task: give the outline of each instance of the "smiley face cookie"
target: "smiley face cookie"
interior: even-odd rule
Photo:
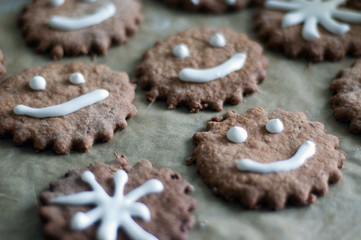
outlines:
[[[330,89],[334,96],[331,99],[331,104],[334,111],[334,115],[337,120],[343,121],[350,122],[349,131],[353,133],[361,133],[361,104],[360,106],[361,98],[361,60],[357,60],[350,68],[343,69],[338,73],[335,80],[330,84]]]
[[[52,64],[42,67],[29,68],[18,74],[6,79],[0,83],[0,136],[12,135],[14,143],[18,145],[28,142],[33,142],[36,149],[41,151],[51,146],[57,154],[68,154],[72,149],[87,151],[91,148],[94,142],[101,141],[109,141],[113,136],[114,130],[126,128],[127,124],[126,119],[136,114],[136,109],[132,102],[135,95],[135,85],[130,83],[127,73],[114,71],[104,65],[88,65],[80,63],[74,63],[66,65],[58,65]]]
[[[169,110],[179,105],[185,105],[193,112],[198,112],[202,109],[209,108],[221,112],[224,103],[237,104],[241,102],[244,96],[258,91],[257,84],[262,82],[266,76],[266,69],[268,62],[260,45],[248,39],[246,35],[238,33],[226,28],[220,29],[202,28],[204,29],[191,29],[173,35],[164,40],[160,41],[151,49],[144,54],[142,63],[137,67],[136,74],[140,80],[141,88],[150,90],[147,94],[148,101],[152,103],[157,99],[166,99]]]
[[[316,196],[324,195],[328,190],[328,183],[338,182],[341,178],[341,169],[345,157],[341,152],[336,150],[339,144],[338,137],[326,134],[322,123],[309,121],[304,113],[288,112],[280,110],[268,114],[261,108],[249,109],[246,113],[237,115],[234,111],[228,111],[223,117],[215,116],[207,125],[207,132],[196,133],[193,137],[196,147],[191,158],[187,159],[188,164],[196,160],[197,169],[204,180],[212,189],[214,193],[228,200],[238,200],[247,208],[254,208],[263,205],[276,209],[284,208],[287,203],[298,205],[307,205],[315,202]]]
[[[188,11],[194,12],[197,11],[201,11],[209,13],[221,13],[227,11],[234,11],[242,9],[252,4],[261,4],[265,1],[263,0],[163,0],[163,2],[171,6],[176,7],[182,7]]]
[[[143,239],[155,240],[176,239],[182,240],[187,239],[188,232],[195,225],[195,219],[190,212],[195,208],[196,200],[188,194],[193,191],[188,182],[179,175],[168,168],[155,169],[148,160],[140,161],[132,167],[128,167],[128,160],[124,155],[109,164],[98,162],[92,164],[86,169],[79,169],[68,172],[64,178],[52,183],[49,191],[41,194],[40,199],[41,203],[40,214],[44,223],[44,234],[47,239],[76,239],[80,240],[95,239],[132,239],[136,240]]]
[[[4,57],[2,52],[0,49],[0,78],[6,73],[6,69],[4,65],[3,66],[4,62]]]
[[[313,62],[318,62],[327,59],[336,61],[342,59],[348,53],[353,56],[361,56],[361,5],[357,1],[335,0],[290,0],[286,1],[280,0],[267,0],[265,3],[265,8],[259,11],[255,16],[255,28],[258,33],[258,37],[272,49],[283,51],[287,57],[296,58],[302,56]]]
[[[128,37],[137,31],[142,21],[141,6],[139,2],[135,0],[37,0],[27,5],[24,9],[19,19],[27,44],[34,46],[38,52],[50,52],[51,58],[56,59],[62,58],[64,54],[74,56],[78,55],[95,54],[105,55],[111,44],[117,44],[124,43]]]

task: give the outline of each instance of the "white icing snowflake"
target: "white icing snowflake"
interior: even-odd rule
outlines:
[[[157,238],[144,230],[131,217],[137,217],[148,222],[151,218],[149,208],[144,204],[136,201],[140,198],[151,193],[158,193],[163,191],[164,187],[161,181],[154,179],[149,180],[142,185],[134,189],[124,196],[124,187],[128,180],[128,174],[123,170],[119,170],[114,175],[115,189],[113,197],[109,196],[99,183],[96,180],[94,175],[89,171],[85,171],[82,175],[82,180],[87,183],[92,187],[93,191],[86,191],[66,196],[62,196],[52,199],[51,202],[57,204],[84,205],[96,205],[95,208],[85,213],[79,212],[75,214],[71,222],[71,227],[76,230],[83,230],[100,220],[101,222],[97,232],[97,239],[104,240],[113,240],[117,239],[117,234],[118,228],[122,228],[131,239],[153,240],[157,240]]]
[[[317,28],[318,23],[330,32],[337,35],[341,35],[350,30],[349,24],[342,24],[334,20],[333,17],[343,21],[351,23],[361,23],[361,13],[359,12],[343,9],[337,9],[339,5],[344,4],[346,0],[294,0],[287,1],[277,0],[267,0],[266,7],[273,9],[288,11],[292,11],[284,16],[282,24],[282,27],[287,27],[299,24],[304,22],[302,33],[303,39],[310,41],[321,37]]]

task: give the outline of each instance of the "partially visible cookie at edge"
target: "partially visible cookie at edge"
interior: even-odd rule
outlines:
[[[193,137],[196,147],[191,158],[186,159],[188,163],[196,162],[196,166],[202,178],[211,188],[214,193],[229,201],[233,200],[241,202],[245,207],[253,209],[262,206],[278,209],[284,208],[286,204],[305,205],[314,203],[317,196],[322,196],[328,192],[328,184],[338,182],[342,175],[340,169],[345,158],[342,152],[337,150],[340,141],[335,136],[326,134],[323,124],[309,121],[304,113],[279,110],[269,113],[265,112],[262,108],[253,108],[242,114],[238,114],[234,111],[229,111],[223,116],[215,116],[207,125],[207,132],[197,132]]]
[[[44,223],[44,234],[47,239],[75,239],[79,240],[86,239],[157,239],[162,240],[177,239],[182,240],[187,239],[188,233],[195,223],[195,219],[191,212],[196,207],[196,200],[188,194],[192,191],[191,185],[177,173],[168,168],[153,168],[149,160],[138,161],[133,167],[128,166],[128,160],[124,155],[118,157],[110,165],[99,162],[92,163],[88,168],[69,171],[65,177],[50,184],[50,190],[40,194],[40,215]],[[99,200],[109,197],[118,199],[106,213],[107,202]],[[91,196],[95,195],[99,201],[96,204],[92,204]],[[122,207],[123,191],[128,203]],[[86,223],[87,226],[80,230],[81,223]],[[83,194],[83,200],[79,202],[79,194]],[[79,220],[85,220],[94,219],[90,223]],[[123,221],[117,221],[121,215]],[[86,197],[84,191],[88,191]],[[116,218],[111,217],[115,213]],[[103,189],[107,192],[102,193]]]
[[[274,0],[266,0],[265,7],[256,13],[254,19],[254,25],[259,39],[263,42],[270,48],[283,52],[288,57],[292,58],[303,57],[312,62],[318,62],[326,60],[338,61],[344,58],[346,54],[353,56],[361,56],[361,21],[356,19],[361,19],[361,5],[354,1],[349,1],[345,4],[341,1],[334,0],[324,1],[309,1],[303,0],[299,1],[293,0],[288,1]],[[315,12],[314,9],[320,9]]]
[[[4,57],[2,52],[0,49],[0,78],[6,73],[6,69],[4,65]]]
[[[29,142],[34,144],[35,150],[43,150],[52,147],[57,154],[67,154],[72,150],[87,151],[91,148],[94,142],[105,142],[112,139],[115,130],[123,129],[128,125],[126,120],[136,114],[136,109],[132,102],[134,98],[136,85],[129,82],[129,76],[124,72],[114,71],[104,65],[90,65],[77,62],[65,65],[51,64],[42,67],[33,67],[26,69],[22,72],[3,80],[0,84],[0,137],[12,136],[15,145],[22,145]]]
[[[153,48],[149,49],[143,56],[142,62],[137,66],[136,73],[142,88],[147,90],[147,100],[152,103],[157,99],[166,100],[169,110],[179,105],[188,107],[191,112],[198,112],[203,109],[209,108],[221,112],[224,103],[237,104],[243,101],[243,96],[251,94],[258,91],[258,84],[264,81],[269,60],[263,55],[263,49],[259,44],[249,39],[245,34],[239,33],[227,28],[214,29],[210,28],[201,28],[199,29],[190,29],[174,34],[163,40],[158,41]]]
[[[334,115],[337,120],[343,121],[350,122],[349,131],[353,133],[361,133],[361,60],[356,60],[350,68],[340,70],[336,76],[336,79],[331,82],[330,89],[333,95],[331,99],[331,104],[334,111]]]
[[[108,49],[111,45],[125,43],[129,36],[137,32],[143,19],[142,11],[142,5],[136,0],[106,0],[88,1],[68,0],[64,1],[38,0],[30,3],[24,8],[18,20],[27,44],[35,47],[36,51],[41,53],[50,52],[52,59],[59,59],[66,55],[74,56],[79,55],[96,54],[105,55]]]
[[[166,4],[175,7],[181,7],[188,11],[193,12],[199,11],[203,12],[216,14],[221,13],[228,11],[235,11],[243,9],[249,5],[253,5],[257,4],[258,5],[262,4],[265,0],[161,0]]]

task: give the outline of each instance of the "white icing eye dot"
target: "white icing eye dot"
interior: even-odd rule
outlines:
[[[174,56],[178,57],[179,58],[185,58],[190,56],[190,52],[188,47],[186,47],[188,46],[184,44],[180,44],[175,47],[174,47],[172,52]]]
[[[50,0],[51,5],[55,7],[60,6],[64,4],[65,0]]]
[[[236,2],[236,0],[225,0],[226,4],[229,5],[234,5]]]
[[[84,76],[79,72],[76,72],[74,73],[70,76],[69,81],[74,84],[84,84],[85,82]]]
[[[226,44],[226,40],[223,34],[221,33],[215,33],[217,34],[213,35],[209,41],[210,45],[212,45],[214,47],[224,47]]]
[[[227,139],[232,142],[237,143],[242,143],[246,141],[248,136],[248,135],[247,131],[243,128],[241,127],[235,126],[233,127],[227,131]]]
[[[195,5],[198,5],[199,4],[199,0],[191,0],[189,1]]]
[[[44,90],[46,87],[46,82],[45,78],[44,78],[41,76],[36,76],[32,78],[29,83],[30,88],[34,90]]]
[[[279,119],[271,119],[273,120],[269,120],[266,125],[266,130],[271,133],[281,133],[283,131],[284,127],[284,126],[281,120]]]

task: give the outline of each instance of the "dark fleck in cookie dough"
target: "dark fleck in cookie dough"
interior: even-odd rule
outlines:
[[[104,65],[89,65],[76,62],[68,65],[50,64],[43,67],[35,67],[29,68],[18,74],[6,79],[0,83],[0,136],[4,137],[9,135],[13,136],[13,140],[16,145],[21,145],[27,142],[33,142],[35,149],[43,150],[51,146],[57,154],[66,154],[73,150],[87,151],[92,147],[93,143],[99,141],[103,142],[112,139],[115,130],[124,129],[127,125],[126,119],[136,114],[136,109],[132,102],[135,95],[135,84],[130,83],[127,73],[114,71]],[[34,108],[44,108],[67,102],[100,89],[109,92],[109,96],[103,100],[95,103],[69,114],[63,116],[39,118],[31,116],[14,114],[14,110],[17,105],[24,105]],[[46,80],[45,90],[35,90],[30,87],[30,83],[35,76],[40,76]],[[76,72],[81,73],[86,81],[82,84],[74,84],[70,82],[70,76]],[[56,108],[55,113],[60,111]]]
[[[0,49],[0,78],[6,73],[6,69],[4,65],[4,57],[2,52]]]
[[[176,7],[181,7],[191,12],[200,11],[208,13],[222,13],[228,11],[234,11],[242,9],[248,6],[248,5],[252,5],[256,4],[258,5],[262,4],[265,0],[161,0],[165,3],[171,6]]]
[[[334,96],[331,99],[331,104],[334,111],[334,115],[337,120],[343,121],[350,122],[349,131],[353,133],[361,133],[361,68],[361,60],[357,60],[350,68],[343,69],[338,73],[335,80],[330,84],[330,89]]]
[[[143,61],[137,66],[136,74],[140,80],[140,84],[143,89],[150,89],[147,93],[147,100],[152,103],[159,99],[166,100],[169,109],[173,109],[179,105],[184,105],[188,107],[191,112],[198,112],[203,109],[209,108],[218,111],[222,111],[224,103],[237,104],[243,101],[243,96],[251,94],[258,90],[257,84],[263,82],[266,77],[266,69],[268,65],[268,60],[263,54],[263,49],[259,44],[250,40],[246,35],[239,33],[227,28],[218,29],[206,28],[200,29],[190,29],[173,35],[156,43],[154,47],[146,52],[143,57]],[[182,81],[178,75],[184,68],[205,69],[217,67],[224,63],[239,53],[247,54],[246,59],[242,68],[212,81],[199,83]],[[220,47],[211,46],[210,41],[216,33],[222,35],[226,44]],[[182,57],[174,56],[173,50],[183,44],[182,53],[187,53],[186,48],[190,52]]]
[[[59,59],[66,55],[74,56],[79,55],[96,54],[105,55],[109,47],[114,44],[120,44],[126,42],[129,36],[133,34],[138,30],[143,19],[141,11],[142,7],[140,3],[136,0],[104,0],[90,1],[66,0],[61,6],[53,6],[49,0],[36,0],[26,6],[21,14],[18,21],[20,25],[27,44],[35,47],[36,51],[41,53],[50,52],[52,59]],[[80,18],[95,13],[108,5],[106,4],[113,4],[115,11],[114,15],[103,20],[102,22],[78,29],[72,30],[67,30],[55,28],[49,25],[50,19],[55,16],[71,18]],[[71,22],[70,27],[78,25]],[[85,22],[90,22],[88,18]]]
[[[321,9],[317,12],[321,15],[322,9],[332,16],[327,21],[319,20],[314,30],[311,20],[307,21],[309,23],[306,28],[305,20],[301,21],[299,17],[302,11],[297,8],[293,8],[293,10],[280,10],[276,7],[267,7],[267,3],[282,2],[278,0],[265,2],[266,7],[260,10],[255,14],[254,21],[254,26],[259,39],[265,43],[268,47],[278,51],[284,52],[286,56],[292,58],[303,57],[312,62],[318,62],[326,60],[338,61],[344,58],[346,54],[353,56],[361,56],[361,20],[357,23],[347,18],[354,18],[347,15],[346,11],[351,12],[354,14],[359,14],[359,19],[361,19],[361,5],[356,1],[350,1],[345,5],[340,5],[339,1],[331,0],[318,2],[312,1],[316,4],[337,4],[333,9],[328,12],[328,7],[322,6],[316,6],[313,8]],[[301,2],[309,2],[311,1],[285,1],[289,4],[298,4]],[[319,38],[315,38],[315,32],[318,32]],[[310,31],[306,31],[307,27]],[[343,17],[340,17],[341,13]]]
[[[190,212],[196,207],[196,200],[188,194],[192,191],[189,183],[185,180],[177,173],[168,168],[153,168],[151,163],[147,160],[140,161],[132,167],[128,167],[128,160],[123,154],[121,157],[117,156],[116,160],[109,164],[98,162],[93,163],[86,169],[81,169],[69,171],[63,178],[50,184],[50,190],[41,194],[40,197],[41,204],[40,211],[40,215],[44,223],[44,233],[47,239],[96,239],[97,231],[99,227],[98,223],[94,224],[82,231],[75,231],[70,229],[71,220],[76,213],[80,211],[85,213],[94,208],[94,205],[82,205],[72,206],[64,204],[55,204],[51,202],[54,198],[86,191],[91,191],[90,186],[82,180],[84,171],[88,170],[94,174],[96,180],[107,193],[112,197],[114,193],[114,175],[116,171],[122,169],[126,171],[128,176],[128,181],[125,186],[124,195],[141,186],[150,179],[157,179],[163,184],[164,188],[162,192],[147,194],[136,201],[146,205],[150,211],[150,221],[143,221],[136,217],[133,218],[139,226],[147,232],[161,240],[176,239],[187,239],[188,232],[195,225],[195,219]],[[117,239],[130,239],[125,233],[125,229],[120,228],[117,232]]]
[[[288,112],[280,110],[268,114],[261,108],[253,108],[242,114],[237,114],[233,111],[228,111],[223,117],[215,116],[207,125],[207,131],[196,133],[193,137],[196,147],[191,158],[187,159],[188,164],[195,161],[200,175],[211,188],[214,193],[230,201],[235,200],[240,202],[247,208],[256,208],[263,205],[275,209],[284,208],[286,204],[307,205],[315,202],[317,196],[324,195],[328,190],[328,183],[334,183],[339,181],[342,175],[340,169],[346,156],[336,149],[339,144],[338,137],[326,134],[323,124],[309,121],[304,113],[296,112]],[[242,159],[251,159],[259,163],[273,163],[290,158],[296,154],[306,141],[313,141],[315,148],[315,152],[305,163],[291,170],[266,173],[251,171],[238,170],[238,162]],[[247,139],[241,143],[234,143],[227,139],[227,132],[235,126],[243,127],[248,133]],[[270,133],[266,128],[266,124],[273,119],[278,119],[283,123],[284,129],[278,133]]]

